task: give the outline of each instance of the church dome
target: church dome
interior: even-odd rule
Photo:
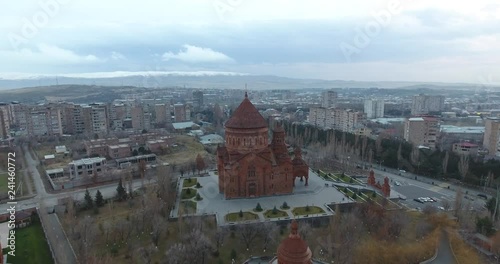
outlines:
[[[291,226],[291,232],[289,236],[279,245],[277,254],[278,258],[278,264],[311,264],[312,253],[306,242],[302,239],[298,233],[298,223],[293,219]]]
[[[247,92],[245,93],[245,97],[239,106],[234,112],[229,120],[225,124],[225,128],[238,129],[248,129],[267,128],[267,122],[258,111],[248,98]]]

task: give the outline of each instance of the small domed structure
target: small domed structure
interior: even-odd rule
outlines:
[[[298,224],[296,220],[293,220],[291,224],[291,232],[289,236],[281,242],[278,248],[277,254],[278,264],[312,264],[312,253],[306,242],[302,239],[298,233]]]

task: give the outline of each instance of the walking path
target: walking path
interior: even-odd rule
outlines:
[[[452,264],[456,263],[455,258],[453,255],[453,252],[450,246],[450,243],[448,238],[448,234],[444,231],[443,232],[439,244],[437,257],[432,261],[428,263],[437,264]]]

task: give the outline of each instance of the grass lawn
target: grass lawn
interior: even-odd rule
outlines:
[[[183,189],[181,193],[181,199],[191,199],[196,196],[197,192],[197,190],[195,189],[189,188],[185,188],[187,189]],[[190,190],[190,193],[188,193],[188,190]]]
[[[267,210],[264,214],[265,217],[268,218],[274,218],[287,217],[288,215],[285,211],[277,210],[276,214],[273,214],[273,210]]]
[[[196,178],[192,178],[190,179],[184,179],[183,184],[183,188],[192,187],[196,185],[197,184],[197,180]]]
[[[176,141],[177,147],[173,147],[171,153],[165,155],[161,155],[159,158],[161,161],[168,162],[171,164],[178,164],[176,165],[187,164],[195,160],[197,155],[200,154],[204,157],[207,157],[208,155],[204,148],[204,146],[193,137],[181,135],[176,136]],[[189,170],[186,170],[186,174],[188,174]]]
[[[245,221],[250,220],[254,220],[258,219],[258,215],[255,214],[250,212],[243,212],[243,217],[241,217],[239,216],[239,212],[234,212],[236,213],[230,213],[225,216],[226,221],[231,222]]]
[[[185,213],[189,214],[191,213],[195,213],[197,208],[197,203],[193,201],[181,201],[180,206],[180,210],[181,210]]]
[[[295,207],[292,211],[295,216],[300,215],[306,215],[315,214],[324,213],[324,210],[319,207],[315,206],[309,206],[309,211],[306,211],[306,207]]]
[[[30,226],[16,230],[16,256],[8,256],[8,262],[14,264],[50,264],[54,263],[51,254],[47,241],[45,239],[43,228],[39,222],[35,222]]]

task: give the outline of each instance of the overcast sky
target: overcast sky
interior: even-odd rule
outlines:
[[[139,1],[53,0],[36,0],[32,1],[3,1],[0,16],[0,77],[13,73],[55,74],[124,71],[218,71],[338,80],[381,81],[404,81],[481,82],[500,83],[500,2],[493,0],[459,1],[455,0],[397,0],[393,1],[363,0],[336,1],[332,0],[193,0],[165,1],[143,0]]]

